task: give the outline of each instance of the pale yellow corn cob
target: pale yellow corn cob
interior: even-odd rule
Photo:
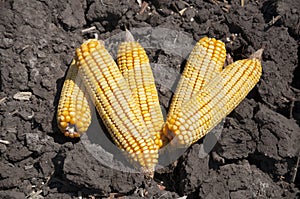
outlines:
[[[57,113],[57,121],[59,129],[64,133],[64,135],[72,138],[76,137],[80,137],[82,133],[86,132],[91,122],[91,112],[90,103],[81,79],[77,76],[78,72],[78,68],[75,65],[75,61],[74,59],[68,70],[65,81],[63,85],[59,102]]]
[[[213,128],[228,114],[241,102],[256,84],[259,80],[262,70],[260,60],[254,56],[248,59],[237,61],[226,67],[220,74],[216,74],[214,78],[204,86],[204,88],[196,94],[191,99],[181,106],[178,111],[170,116],[167,121],[165,127],[169,134],[171,133],[172,137],[174,137],[174,143],[184,146],[188,146],[195,142],[208,133]]]
[[[212,38],[204,37],[198,41],[190,54],[181,77],[178,84],[175,92],[172,99],[167,118],[167,122],[175,114],[180,111],[182,105],[192,98],[197,92],[201,91],[204,86],[214,77],[221,72],[225,62],[226,56],[226,52],[225,45],[222,41]],[[162,137],[163,139],[164,145],[171,140],[173,136],[168,134],[168,130],[164,127],[162,131],[163,133]]]
[[[225,62],[226,57],[226,53],[225,44],[219,40],[211,38],[204,37],[198,41],[190,54],[181,77],[173,97],[172,98],[172,102],[170,106],[168,116],[172,115],[177,112],[178,108],[182,106],[186,102],[195,94],[200,91],[203,87],[208,82],[217,74],[221,72]]]
[[[141,115],[137,114],[137,105],[134,99],[127,83],[113,59],[107,51],[102,43],[94,39],[90,39],[82,44],[76,51],[77,65],[79,69],[79,74],[82,78],[87,89],[103,121],[116,144],[122,149],[127,152],[131,160],[133,160],[139,163],[144,171],[153,172],[158,159],[158,149],[151,137],[144,123]]]
[[[124,77],[127,81],[130,89],[137,103],[139,112],[138,114],[142,115],[144,121],[148,130],[156,144],[160,147],[162,145],[161,134],[161,130],[164,123],[164,120],[160,106],[157,92],[154,79],[148,57],[143,47],[137,42],[130,41],[121,43],[118,50],[118,57],[117,59],[120,70]]]

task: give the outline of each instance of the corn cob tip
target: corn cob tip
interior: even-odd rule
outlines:
[[[252,54],[251,54],[249,58],[252,59],[259,59],[261,62],[263,51],[265,50],[262,48],[258,50]]]
[[[77,48],[76,50],[76,54],[78,54],[81,50],[85,51],[89,51],[87,50],[91,48],[95,48],[99,45],[104,46],[105,44],[106,43],[102,40],[99,40],[95,38],[91,39],[89,39],[83,42],[83,43],[80,48]]]
[[[80,137],[80,133],[77,132],[76,127],[75,125],[69,124],[68,125],[65,129],[64,134],[66,137],[75,138],[76,138]]]
[[[126,28],[125,37],[125,41],[128,42],[135,42],[135,40],[133,36],[129,30],[127,29]]]

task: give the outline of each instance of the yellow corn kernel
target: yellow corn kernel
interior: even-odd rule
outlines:
[[[221,41],[211,38],[204,37],[197,42],[188,59],[180,80],[178,84],[171,103],[168,114],[167,120],[170,121],[172,116],[176,114],[179,111],[180,107],[193,97],[197,92],[201,91],[204,86],[213,78],[222,71],[225,61],[226,57],[226,53],[225,44]],[[170,137],[165,129],[163,131],[166,137]]]
[[[154,78],[152,72],[148,57],[144,49],[138,42],[132,41],[128,41],[120,44],[118,51],[118,57],[117,59],[120,70],[126,80],[133,95],[137,103],[138,108],[136,109],[143,119],[149,132],[154,140],[155,143],[160,147],[162,144],[160,136],[162,127],[164,123],[164,120],[160,106]],[[130,34],[128,30],[126,34]]]
[[[95,39],[90,39],[83,43],[76,51],[76,56],[77,66],[79,70],[78,75],[84,80],[84,84],[88,91],[102,119],[114,141],[121,149],[127,152],[131,160],[135,160],[142,166],[142,170],[146,172],[153,172],[158,160],[158,149],[151,137],[143,121],[142,117],[137,110],[137,105],[126,81],[122,75],[118,67],[111,56],[107,51],[102,43]]]
[[[181,106],[178,111],[170,116],[167,121],[165,127],[171,137],[175,137],[174,143],[184,146],[188,146],[195,142],[208,133],[213,128],[228,114],[241,102],[256,84],[258,82],[262,72],[262,69],[260,61],[257,56],[253,56],[248,59],[237,61],[229,65],[219,74],[215,74],[215,77],[206,84],[201,91],[197,93],[188,101]],[[188,123],[191,124],[187,126],[183,123]],[[256,53],[261,55],[262,51]],[[172,129],[179,129],[179,131],[175,131]]]
[[[77,76],[78,70],[75,65],[75,61],[74,59],[68,70],[64,84],[62,89],[58,107],[57,114],[57,120],[58,126],[64,135],[72,138],[76,137],[80,137],[80,135],[86,132],[91,122],[91,112],[90,103],[81,79]]]

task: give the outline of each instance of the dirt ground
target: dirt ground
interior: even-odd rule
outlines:
[[[137,1],[131,0],[85,0],[50,1],[42,0],[1,0],[0,5],[0,123],[0,198],[80,198],[111,198],[115,197],[138,198],[144,196],[148,198],[176,198],[185,196],[192,198],[300,198],[300,178],[299,164],[300,126],[300,2],[292,0],[244,0],[244,6],[237,0],[228,1],[208,0],[180,1],[162,0],[148,1],[149,5],[142,13]],[[198,153],[201,142],[194,144],[178,159],[177,163],[157,172],[153,181],[145,182],[143,175],[120,172],[107,167],[98,162],[86,149],[80,140],[71,140],[66,138],[59,132],[55,120],[55,113],[64,77],[75,49],[83,40],[81,30],[94,25],[101,39],[105,39],[125,30],[123,28],[162,27],[185,32],[191,39],[198,40],[205,35],[226,41],[227,52],[236,60],[247,57],[253,52],[263,47],[263,75],[258,84],[242,103],[226,118],[221,138],[208,158],[198,159]],[[163,63],[179,71],[178,60],[167,52],[149,50],[149,57],[152,63]],[[171,95],[158,87],[162,104],[168,106]],[[31,93],[31,98],[20,100],[15,94],[22,91]]]

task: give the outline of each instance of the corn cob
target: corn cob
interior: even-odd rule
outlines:
[[[178,108],[192,97],[196,93],[200,91],[206,83],[210,81],[216,74],[221,72],[226,58],[226,51],[224,43],[218,40],[211,38],[204,37],[197,42],[188,59],[175,93],[172,99],[172,102],[169,109],[169,115],[176,113]]]
[[[68,70],[64,84],[62,89],[58,107],[57,116],[57,121],[59,129],[63,132],[65,136],[72,137],[70,138],[78,137],[85,132],[86,132],[91,122],[91,105],[88,99],[81,79],[77,76],[78,70],[75,65],[75,61],[74,59]]]
[[[213,77],[221,72],[225,62],[226,57],[226,53],[225,44],[222,42],[213,38],[204,37],[198,41],[190,54],[178,85],[172,99],[167,118],[169,119],[180,110],[181,106],[194,96],[198,92],[202,90],[202,89]],[[164,128],[163,129],[164,137],[168,137],[165,142],[172,140],[172,135],[168,135],[168,131]]]
[[[252,56],[251,58],[237,61],[229,65],[219,74],[215,74],[215,77],[207,83],[202,90],[197,93],[188,101],[183,104],[176,113],[172,114],[167,120],[165,128],[172,137],[175,137],[174,143],[184,146],[188,146],[195,142],[205,135],[213,128],[242,101],[259,80],[262,70],[261,63],[257,56]],[[261,55],[262,51],[260,51],[256,54]]]
[[[122,75],[113,59],[107,51],[102,43],[94,39],[90,39],[82,44],[76,51],[77,66],[79,70],[79,75],[84,81],[84,83],[90,95],[93,100],[98,112],[117,146],[128,153],[129,159],[137,162],[142,166],[142,170],[146,172],[153,172],[158,158],[158,149],[148,132],[142,117],[137,110],[137,105],[126,81]]]
[[[136,114],[141,114],[148,130],[152,137],[156,145],[160,147],[162,143],[160,135],[161,135],[161,130],[164,123],[162,112],[160,106],[157,92],[154,79],[148,57],[145,51],[141,45],[137,42],[133,41],[127,41],[120,44],[118,51],[118,57],[117,59],[120,70],[126,80],[133,95],[137,103],[138,107],[137,111],[140,111]],[[131,34],[127,30],[127,33],[133,38]]]

